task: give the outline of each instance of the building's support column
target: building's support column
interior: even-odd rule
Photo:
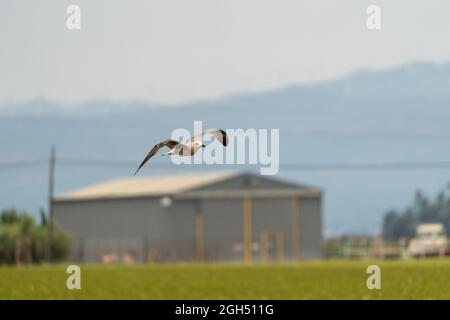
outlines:
[[[278,262],[282,262],[284,259],[284,236],[282,231],[278,231],[275,233],[276,239],[276,257]]]
[[[263,230],[260,234],[260,246],[261,246],[260,250],[261,256],[260,255],[261,261],[262,262],[267,262],[269,258],[269,235],[267,231]]]
[[[244,258],[244,262],[248,263],[252,263],[252,200],[250,196],[245,196],[243,200],[243,226]]]
[[[199,262],[203,262],[204,260],[204,216],[199,203],[198,202],[196,208],[195,225],[196,253],[196,261]]]
[[[141,259],[143,263],[149,262],[148,256],[149,257],[150,248],[149,243],[148,236],[144,236],[142,239],[142,259]]]
[[[293,197],[292,200],[292,260],[296,261],[300,259],[300,198],[298,197]]]

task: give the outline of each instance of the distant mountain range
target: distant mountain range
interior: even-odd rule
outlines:
[[[450,160],[450,64],[417,63],[380,71],[365,71],[352,74],[346,77],[309,85],[298,85],[266,92],[238,94],[218,99],[173,106],[153,105],[138,102],[116,103],[109,101],[91,101],[75,106],[63,106],[44,100],[38,100],[23,104],[0,106],[0,204],[0,208],[12,206],[37,212],[38,208],[46,205],[47,169],[42,161],[47,157],[49,145],[56,144],[58,158],[130,160],[130,167],[124,162],[123,166],[99,166],[59,161],[57,168],[57,191],[62,192],[97,181],[131,174],[143,156],[149,147],[169,135],[176,128],[186,128],[193,131],[193,120],[203,120],[205,127],[236,128],[279,128],[281,140],[281,163],[387,162]],[[325,230],[329,233],[373,233],[385,210],[407,205],[415,189],[420,188],[432,193],[444,186],[449,179],[447,170],[357,171],[345,170],[291,170],[287,167],[281,169],[280,176],[296,181],[321,187],[325,192]],[[179,167],[149,166],[145,167],[144,174],[183,172]],[[26,159],[32,164],[24,167],[4,164]],[[165,159],[157,158],[154,163],[163,163]],[[199,167],[194,170],[209,170],[209,167]]]

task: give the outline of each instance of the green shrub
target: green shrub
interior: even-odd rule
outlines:
[[[48,227],[45,220],[41,216],[41,221],[38,225],[32,215],[25,212],[19,213],[13,209],[0,211],[0,264],[12,264],[16,262],[29,262],[38,263],[45,260],[48,240]],[[51,260],[56,261],[64,259],[70,251],[71,237],[59,226],[54,224],[53,230],[51,254],[52,252]]]

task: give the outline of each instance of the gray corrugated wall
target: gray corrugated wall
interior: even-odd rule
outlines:
[[[242,243],[243,228],[242,209],[242,200],[229,199],[225,200],[202,200],[202,210],[204,214],[205,253],[205,259],[212,261],[237,261],[242,260],[242,251],[236,250],[235,247]]]
[[[300,259],[314,259],[321,258],[322,240],[322,210],[321,206],[322,202],[320,197],[315,198],[301,198],[300,201]]]
[[[291,244],[292,234],[292,214],[291,199],[287,198],[280,198],[276,199],[258,199],[254,200],[253,209],[253,240],[259,243],[262,232],[269,230],[281,232],[283,238],[284,248],[284,259],[290,259],[292,256],[292,248]],[[275,248],[276,242],[273,235],[272,235],[270,239],[271,243]],[[256,259],[260,258],[260,252],[259,254],[254,255]],[[271,251],[276,251],[274,247]]]
[[[74,245],[72,258],[82,258],[86,261],[98,261],[101,254],[110,253],[118,250],[131,252],[136,260],[144,260],[149,249],[157,249],[158,261],[193,261],[195,257],[195,216],[196,208],[194,200],[177,200],[168,208],[161,208],[159,198],[149,199],[126,199],[80,202],[58,202],[54,204],[55,221],[60,224],[74,236]],[[243,217],[243,205],[240,199],[225,199],[223,200],[201,200],[201,208],[204,214],[205,242],[205,259],[213,261],[242,261]],[[268,229],[277,229],[283,232],[285,258],[290,260],[292,251],[292,216],[291,207],[292,203],[290,198],[277,198],[275,199],[253,199],[253,243],[259,243],[261,231]],[[302,259],[319,258],[321,254],[321,244],[322,238],[320,198],[300,198],[300,253]],[[254,251],[254,261],[259,259],[260,251]],[[84,252],[77,246],[81,244],[84,248]]]
[[[243,232],[243,204],[241,199],[228,199],[226,200],[207,200],[202,202],[202,206],[205,217],[205,236],[206,258],[213,260],[222,261],[232,260],[237,261],[242,260]],[[273,198],[271,199],[253,199],[252,226],[252,239],[255,244],[260,244],[261,233],[265,230],[276,230],[282,232],[284,245],[284,258],[288,260],[292,258],[292,198]],[[321,257],[322,234],[320,198],[300,198],[300,259],[313,259]],[[260,259],[260,251],[256,250],[252,254],[255,261]],[[276,241],[271,237],[271,241],[274,246]]]
[[[174,202],[170,208],[162,208],[159,203],[159,199],[136,199],[118,200],[106,200],[78,202],[55,202],[54,207],[55,221],[61,225],[73,236],[74,244],[72,255],[73,259],[82,258],[86,261],[98,261],[100,255],[112,251],[114,246],[120,246],[124,251],[128,247],[133,252],[135,259],[142,260],[150,247],[156,248],[160,257],[170,261],[175,258],[182,258],[191,257],[194,251],[194,205],[193,201]],[[78,245],[83,245],[85,249],[82,254]]]

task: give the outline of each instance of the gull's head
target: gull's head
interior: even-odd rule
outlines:
[[[207,147],[201,143],[203,142],[197,141],[196,140],[194,144],[198,147]]]

